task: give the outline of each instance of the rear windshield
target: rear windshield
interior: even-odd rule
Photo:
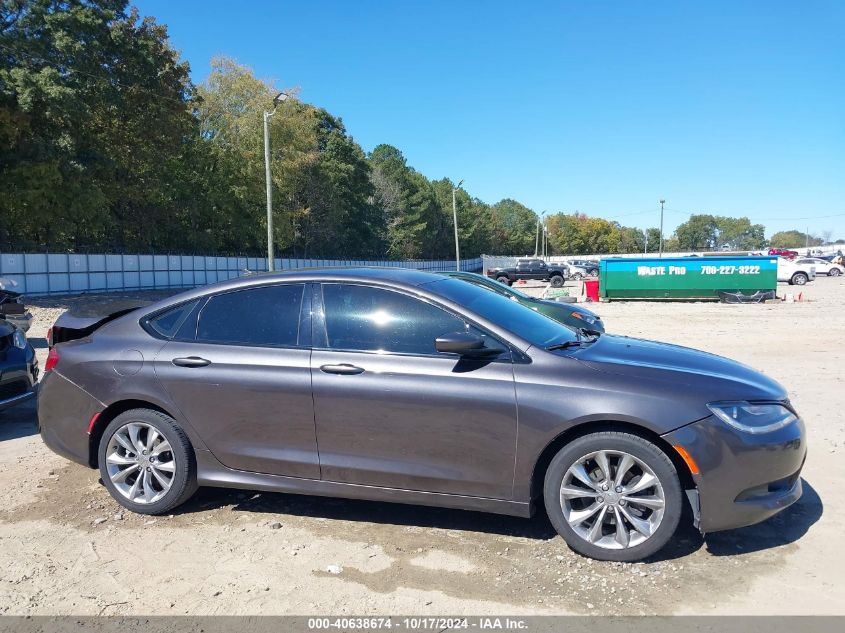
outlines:
[[[453,278],[448,278],[425,284],[425,288],[465,307],[478,315],[500,326],[536,346],[542,347],[577,339],[577,335],[575,331],[522,305],[503,296]]]

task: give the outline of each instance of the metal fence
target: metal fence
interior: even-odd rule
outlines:
[[[267,258],[176,255],[43,253],[0,253],[0,276],[16,282],[15,291],[33,295],[68,294],[133,290],[193,287],[241,276],[246,271],[267,271]],[[275,270],[290,270],[309,267],[338,266],[342,267],[375,266],[397,267],[438,272],[456,269],[454,260],[343,260],[275,258]],[[467,271],[481,271],[482,258],[461,259],[461,269]]]

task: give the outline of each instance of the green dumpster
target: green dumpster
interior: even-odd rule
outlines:
[[[718,300],[718,291],[753,293],[760,291],[774,291],[777,284],[777,258],[768,256],[715,256],[711,257],[679,257],[609,258],[600,260],[600,298],[604,301],[616,299],[675,299]]]

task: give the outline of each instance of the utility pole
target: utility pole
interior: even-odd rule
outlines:
[[[648,232],[647,228],[644,232],[645,239],[644,244],[644,256],[647,256],[648,248]]]
[[[266,189],[267,233],[268,271],[274,271],[273,223],[272,206],[272,188],[270,160],[269,120],[275,113],[279,104],[288,98],[287,93],[278,93],[273,100],[273,111],[263,111],[264,149]]]
[[[539,247],[540,225],[540,217],[538,214],[537,219],[537,226],[535,238],[535,251],[534,256],[537,257],[539,253]]]
[[[664,244],[663,235],[664,213],[664,208],[665,200],[660,198],[660,204],[661,208],[660,215],[660,227],[659,250],[659,257],[662,258],[663,254],[663,242]]]
[[[461,187],[464,181],[463,179],[458,182],[456,186],[453,186],[452,191],[453,216],[455,240],[456,262],[456,271],[460,271],[460,255],[459,246],[458,227],[456,205],[456,190]]]
[[[542,228],[541,226],[542,234],[542,246],[541,251],[544,261],[546,257],[547,245],[546,225],[545,218],[546,212],[544,211],[542,214]]]

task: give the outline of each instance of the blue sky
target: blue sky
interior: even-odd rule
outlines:
[[[465,189],[489,203],[510,196],[540,212],[579,211],[640,227],[657,226],[660,197],[665,198],[667,232],[693,212],[747,216],[766,225],[768,233],[793,228],[845,238],[845,5],[842,1],[564,2],[375,0],[254,2],[139,0],[140,11],[168,25],[172,43],[191,64],[194,81],[204,81],[212,55],[227,54],[281,87],[299,86],[301,98],[342,117],[350,133],[368,151],[383,141],[401,148],[410,164],[431,178],[465,179]]]

